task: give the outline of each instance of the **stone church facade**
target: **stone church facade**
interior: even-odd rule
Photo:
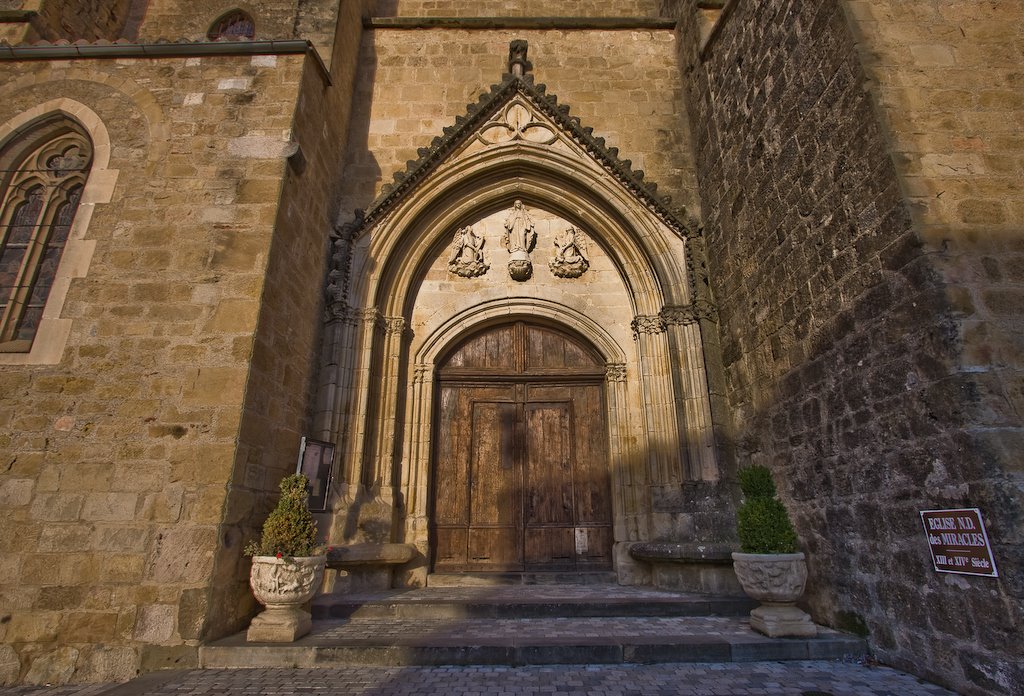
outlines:
[[[1021,9],[1011,2],[585,0],[557,8],[532,0],[256,0],[246,2],[12,0],[0,3],[0,231],[0,508],[0,546],[0,676],[5,684],[127,679],[141,670],[196,665],[198,644],[241,629],[254,611],[242,548],[256,533],[305,436],[336,447],[319,523],[326,542],[340,549],[407,548],[411,561],[380,564],[332,583],[421,587],[436,573],[604,573],[620,582],[711,592],[735,591],[728,571],[652,561],[652,555],[734,545],[735,470],[751,462],[771,467],[809,559],[808,609],[817,622],[862,634],[880,660],[971,693],[1011,693],[1022,685],[1022,359],[1024,176]],[[920,518],[921,509],[980,508],[1000,575],[992,578],[934,572]]]

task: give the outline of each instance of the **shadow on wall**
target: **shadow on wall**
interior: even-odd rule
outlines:
[[[803,550],[808,553],[809,582],[805,599],[816,621],[868,637],[872,651],[885,662],[941,683],[949,683],[950,669],[962,672],[968,681],[994,693],[1008,693],[1006,686],[1021,678],[1022,631],[1021,496],[983,440],[986,428],[969,429],[983,419],[988,405],[977,375],[960,372],[955,365],[960,339],[941,297],[926,272],[927,259],[919,258],[854,299],[810,340],[819,349],[794,370],[776,377],[762,375],[762,383],[772,381],[770,398],[751,389],[763,407],[751,407],[737,447],[741,463],[761,463],[773,470],[781,494],[793,514]],[[935,572],[920,518],[920,510],[980,507],[1001,577],[992,578]],[[747,355],[726,368],[732,380],[741,379]]]
[[[135,42],[138,38],[141,26],[145,19],[148,9],[150,0],[131,0],[126,17],[124,26],[121,32],[121,37]]]
[[[378,17],[394,17],[398,16],[398,9],[400,0],[377,0],[376,5],[373,11],[373,16]]]
[[[367,209],[376,197],[376,190],[381,183],[382,171],[369,145],[373,100],[378,68],[378,59],[372,32],[364,32],[359,54],[356,81],[356,89],[353,96],[350,123],[341,174],[338,178],[339,186],[344,191],[337,197],[340,202],[338,213],[339,222],[350,222],[356,209]]]

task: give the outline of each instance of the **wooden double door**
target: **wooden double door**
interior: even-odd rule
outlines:
[[[564,571],[611,569],[612,525],[602,364],[592,350],[576,339],[553,329],[521,323],[495,328],[462,344],[439,371],[438,437],[433,482],[432,544],[435,572]]]

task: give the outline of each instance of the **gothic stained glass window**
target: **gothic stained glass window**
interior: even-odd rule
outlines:
[[[223,38],[250,39],[255,38],[255,23],[251,16],[240,10],[234,10],[224,15],[212,24],[206,38],[210,40],[215,40]]]
[[[53,117],[23,131],[0,148],[0,297],[0,351],[29,351],[38,330],[71,230],[91,164],[91,143],[76,124],[64,117]]]

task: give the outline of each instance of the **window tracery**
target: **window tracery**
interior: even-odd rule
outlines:
[[[212,41],[224,38],[233,39],[253,39],[255,35],[255,22],[249,14],[241,10],[233,10],[223,15],[212,24],[207,34],[207,38]]]
[[[92,147],[88,137],[72,122],[62,116],[43,121],[13,138],[0,149],[0,292],[0,352],[21,352],[29,350],[36,335],[71,229],[91,165]]]

